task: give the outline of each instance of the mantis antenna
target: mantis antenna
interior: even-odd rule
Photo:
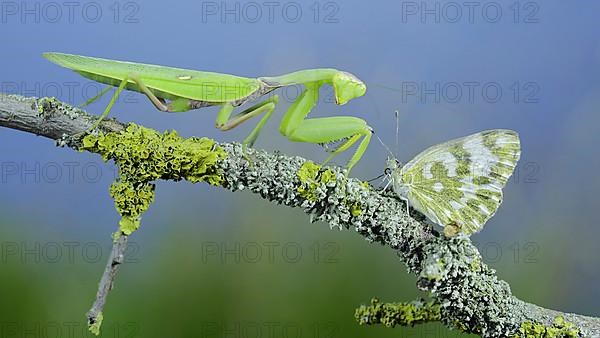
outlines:
[[[387,166],[383,174],[369,181],[369,182],[377,179],[384,176],[384,182],[387,178],[388,181],[383,189],[384,191],[388,188],[392,181],[391,176],[393,171]],[[374,133],[377,139],[381,145],[385,148],[389,155],[388,164],[390,160],[398,162],[397,157],[390,149],[381,139],[376,133]],[[395,139],[396,143],[396,150],[399,146],[399,111],[397,110],[395,111],[396,129]]]
[[[396,122],[395,131],[396,131],[395,136],[395,145],[397,150],[399,146],[399,112],[397,109],[395,112],[395,118]],[[380,143],[386,150],[391,157],[395,159],[398,157],[390,150],[390,149],[381,139],[378,135],[374,133],[376,137]]]
[[[381,139],[376,133],[374,133],[377,139],[380,143],[386,150],[392,158],[396,158],[392,151],[389,148]]]

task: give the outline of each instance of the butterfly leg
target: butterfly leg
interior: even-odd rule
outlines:
[[[406,212],[409,217],[410,217],[410,210],[409,203],[408,199],[402,196],[398,196],[401,200],[405,202],[406,206]]]

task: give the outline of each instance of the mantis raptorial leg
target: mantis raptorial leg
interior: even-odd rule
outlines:
[[[366,150],[371,137],[372,131],[365,121],[358,118],[345,116],[308,119],[306,117],[315,105],[318,99],[318,93],[319,89],[323,84],[319,82],[307,84],[305,90],[289,109],[282,120],[280,127],[280,132],[292,141],[317,143],[324,144],[346,139],[325,161],[324,164],[331,160],[336,155],[346,150],[350,147],[362,137],[365,137],[348,163],[348,173],[359,160]]]

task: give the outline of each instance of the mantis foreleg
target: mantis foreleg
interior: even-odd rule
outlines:
[[[285,115],[280,126],[280,132],[292,141],[324,144],[342,140],[344,141],[326,160],[324,164],[331,160],[334,156],[348,149],[362,137],[364,137],[354,154],[348,163],[348,174],[352,168],[360,159],[364,153],[370,141],[372,131],[365,121],[359,118],[342,116],[325,118],[305,119],[315,105],[318,99],[318,91],[321,84],[318,82],[306,84],[306,89],[294,103]]]
[[[344,143],[337,148],[324,162],[324,164],[331,160],[336,155],[348,149],[363,136],[365,136],[357,148],[357,149],[347,164],[348,171],[358,162],[366,150],[370,141],[372,134],[371,130],[364,120],[352,117],[339,117],[344,119],[347,122],[351,122],[352,128],[348,129],[348,133],[359,132],[351,137]],[[322,121],[327,118],[323,118],[321,123],[329,123],[326,121]],[[335,119],[335,117],[331,117],[330,119]],[[331,122],[338,123],[335,121],[328,121]]]

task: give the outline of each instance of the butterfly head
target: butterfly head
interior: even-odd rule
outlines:
[[[388,158],[386,162],[386,170],[385,168],[386,175],[390,176],[401,167],[401,162],[396,159],[397,158],[392,157],[388,157]]]
[[[401,167],[402,167],[401,164],[396,158],[392,157],[388,157],[387,161],[386,162],[386,169],[385,167],[384,173],[389,183],[393,183],[398,174]]]

